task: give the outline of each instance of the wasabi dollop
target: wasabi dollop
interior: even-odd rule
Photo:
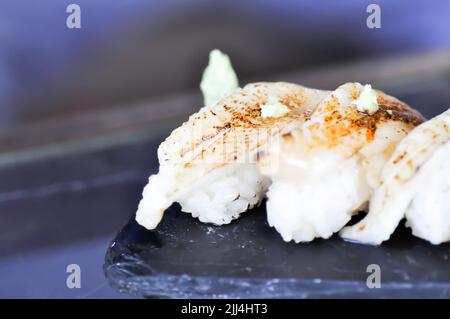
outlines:
[[[209,58],[209,62],[203,73],[202,79],[200,84],[201,92],[202,90],[205,105],[213,104],[222,98],[233,93],[238,87],[238,79],[228,56],[217,49],[210,51]]]
[[[290,109],[279,101],[278,99],[272,96],[269,96],[267,103],[261,105],[261,116],[264,118],[272,117],[275,118],[281,117],[290,112]]]
[[[370,84],[366,84],[360,94],[358,98],[351,103],[357,106],[358,111],[366,113],[370,115],[371,115],[377,112],[379,108],[377,100],[377,96],[375,91],[372,88]]]

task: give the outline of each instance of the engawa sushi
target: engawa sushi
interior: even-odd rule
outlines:
[[[277,230],[285,241],[306,242],[318,237],[327,238],[344,227],[355,213],[365,208],[370,200],[371,206],[367,222],[342,231],[343,237],[369,243],[378,243],[385,239],[405,213],[405,209],[398,212],[391,210],[394,217],[378,214],[371,217],[383,190],[392,158],[408,145],[409,136],[427,124],[419,113],[397,99],[367,85],[356,83],[343,84],[333,91],[316,90],[290,83],[252,83],[240,88],[228,57],[215,49],[210,55],[210,60],[201,83],[205,105],[161,144],[158,150],[160,166],[158,173],[150,177],[136,214],[136,222],[149,229],[155,229],[167,208],[174,202],[180,203],[182,211],[189,213],[203,222],[220,225],[229,223],[247,210],[257,205],[267,196],[267,214],[269,224]],[[366,228],[375,239],[364,240],[364,235],[354,235],[355,227]],[[423,211],[424,200],[417,199],[415,212]],[[437,151],[441,165],[449,165],[442,162],[443,155],[438,154],[448,151],[448,146]],[[402,202],[411,203],[411,190]],[[436,243],[442,241],[420,236]],[[382,235],[377,239],[378,226]],[[392,224],[387,230],[382,227]],[[420,232],[412,226],[416,234]]]

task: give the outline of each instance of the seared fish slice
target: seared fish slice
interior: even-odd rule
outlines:
[[[294,129],[299,128],[315,107],[329,92],[316,90],[288,83],[277,83],[256,83],[248,85],[216,103],[204,107],[197,113],[192,115],[187,122],[177,129],[159,146],[158,153],[160,168],[158,174],[150,176],[149,181],[143,192],[143,197],[139,205],[136,215],[137,222],[148,229],[154,229],[160,221],[166,209],[174,202],[180,202],[183,211],[190,213],[202,221],[219,225],[228,223],[239,216],[239,214],[256,205],[262,200],[270,181],[260,174],[255,162],[258,152],[262,152],[277,136],[287,133]],[[288,113],[280,117],[261,117],[261,107],[270,100],[275,100],[290,109]]]
[[[378,245],[389,238],[401,220],[406,217],[408,226],[412,228],[413,234],[434,244],[450,241],[450,109],[444,113],[424,123],[413,130],[398,146],[383,169],[381,176],[381,185],[374,193],[371,200],[369,214],[357,224],[343,229],[340,234],[343,238],[361,243]]]
[[[307,121],[301,126],[282,136],[281,144],[267,150],[266,155],[261,157],[259,164],[261,172],[272,180],[267,195],[267,211],[269,224],[277,229],[285,241],[306,242],[318,237],[327,238],[344,227],[354,213],[365,207],[373,191],[379,184],[379,176],[381,169],[399,142],[417,125],[423,121],[421,115],[400,101],[380,91],[373,91],[373,98],[368,97],[368,101],[379,105],[372,115],[362,112],[354,105],[356,100],[360,104],[359,98],[365,88],[358,83],[347,83],[339,87],[320,103]],[[359,105],[364,109],[372,110],[373,106]]]

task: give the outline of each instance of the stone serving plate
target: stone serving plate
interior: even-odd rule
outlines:
[[[388,243],[378,246],[367,246],[344,242],[337,235],[328,240],[318,240],[304,244],[285,243],[274,229],[266,223],[264,203],[261,207],[246,213],[239,219],[228,225],[219,227],[204,224],[179,210],[177,205],[168,210],[162,222],[155,231],[147,231],[132,219],[119,233],[108,249],[105,260],[104,270],[109,283],[119,290],[150,298],[335,298],[352,297],[371,298],[450,297],[450,244],[434,246],[411,235],[409,230],[401,225]],[[368,265],[378,265],[380,270],[380,288],[369,288],[366,281],[377,267]]]
[[[140,296],[155,298],[316,298],[352,297],[367,298],[437,297],[450,298],[450,244],[435,246],[412,236],[407,228],[400,226],[389,241],[380,246],[366,246],[344,242],[337,235],[327,240],[318,240],[305,244],[285,243],[274,229],[267,225],[264,205],[247,213],[229,225],[218,227],[202,224],[188,214],[181,213],[177,205],[168,210],[162,222],[153,233],[139,226],[132,218],[112,242],[105,257],[104,271],[110,284],[117,289]],[[342,83],[353,80],[372,84],[416,107],[425,116],[430,118],[444,111],[450,99],[448,87],[450,83],[450,52],[446,51],[424,56],[362,63],[342,66],[332,69],[315,70],[311,73],[279,76],[275,79],[306,84],[312,87],[333,88]],[[367,271],[368,265],[378,265],[381,273],[381,288],[368,288],[366,282],[371,273]],[[156,108],[162,110],[181,110],[188,105],[196,105],[185,97]],[[141,111],[133,113],[127,107],[126,114],[134,128],[136,119],[155,118]],[[133,204],[128,211],[134,211],[140,198],[140,192],[149,174],[144,174]],[[156,147],[130,154],[139,159],[144,154],[156,154]],[[124,209],[112,207],[112,211]],[[154,162],[152,172],[157,170]],[[185,114],[193,113],[186,109]]]

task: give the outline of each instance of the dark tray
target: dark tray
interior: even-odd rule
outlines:
[[[145,297],[194,298],[322,298],[345,297],[450,297],[450,244],[434,246],[411,235],[409,229],[402,226],[398,228],[391,240],[380,246],[366,246],[344,242],[337,235],[328,240],[318,240],[305,244],[285,243],[274,229],[268,226],[263,205],[228,225],[219,227],[203,224],[189,215],[181,212],[177,206],[170,208],[156,231],[147,231],[132,219],[117,236],[109,248],[106,256],[104,270],[109,283],[117,289]],[[366,272],[369,264],[379,264],[381,272],[381,288],[368,288],[366,282],[371,272]]]
[[[133,218],[117,236],[106,255],[104,270],[110,284],[120,290],[147,297],[172,297],[195,298],[199,297],[280,298],[369,297],[440,297],[450,298],[450,244],[434,246],[411,235],[409,229],[400,226],[389,241],[378,247],[359,245],[345,242],[336,236],[328,240],[319,240],[306,244],[285,243],[274,229],[267,225],[264,204],[259,208],[245,213],[243,217],[229,225],[218,227],[202,224],[188,214],[181,213],[178,206],[171,207],[156,231],[150,232],[137,225]],[[321,88],[332,88],[343,82],[356,80],[362,83],[370,83],[416,107],[428,118],[443,112],[450,99],[448,88],[450,84],[448,55],[407,60],[402,58],[393,62],[382,61],[378,64],[345,65],[335,70],[315,71],[308,75],[283,76],[278,79]],[[368,289],[366,282],[368,275],[367,267],[371,264],[378,264],[381,270],[381,288]],[[136,193],[136,201],[129,211],[135,211],[140,195]],[[138,158],[144,154],[149,154],[150,149],[143,153],[135,153]],[[181,100],[178,107],[190,104]],[[141,179],[144,184],[147,174]],[[151,171],[157,171],[154,165]]]

